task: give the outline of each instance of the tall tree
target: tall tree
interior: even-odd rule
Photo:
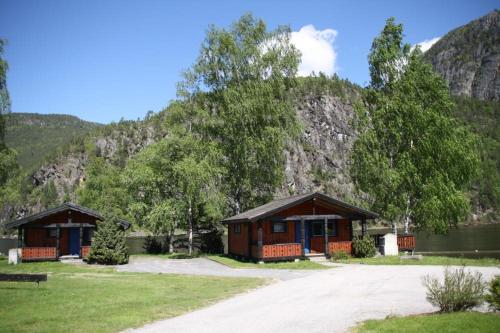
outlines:
[[[9,94],[7,88],[7,76],[8,64],[3,58],[5,40],[0,39],[0,196],[3,196],[1,191],[8,179],[18,168],[15,152],[7,147],[4,140],[5,134],[5,115],[10,112],[10,106],[11,104]]]
[[[182,135],[173,134],[169,137],[148,147],[128,163],[123,178],[133,197],[133,202],[130,206],[138,221],[155,234],[166,234],[169,241],[169,250],[173,250],[172,238],[176,228],[184,228],[188,233],[188,248],[190,255],[193,250],[193,232],[199,226],[205,223],[210,224],[222,217],[216,183],[219,172],[213,159],[217,156],[214,143],[200,141],[187,132]]]
[[[129,193],[121,181],[120,174],[120,170],[116,167],[110,164],[102,157],[92,157],[89,162],[86,168],[86,178],[82,185],[76,191],[78,203],[84,206],[119,217],[126,218],[132,218],[128,212],[127,207],[131,200]]]
[[[352,173],[356,185],[373,199],[372,208],[394,223],[403,221],[405,234],[412,222],[416,228],[437,232],[446,232],[449,226],[465,218],[469,208],[469,202],[464,190],[476,172],[478,160],[475,150],[475,137],[465,128],[459,125],[451,116],[454,105],[444,80],[432,71],[431,67],[423,62],[418,48],[411,53],[408,44],[403,44],[402,25],[394,23],[394,19],[390,18],[382,32],[374,41],[369,55],[371,82],[367,95],[368,108],[361,113],[361,134],[354,147]]]
[[[249,14],[242,17],[228,29],[212,27],[208,31],[197,60],[192,69],[185,74],[185,80],[180,84],[179,95],[189,102],[198,103],[200,109],[208,110],[203,132],[219,144],[224,157],[222,166],[225,171],[225,190],[234,214],[251,207],[271,197],[276,187],[282,184],[283,176],[284,150],[287,138],[295,136],[300,128],[289,98],[289,93],[294,84],[300,55],[290,42],[290,27],[279,27],[273,31],[267,31],[265,23]]]

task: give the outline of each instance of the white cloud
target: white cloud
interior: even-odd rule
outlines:
[[[422,52],[425,52],[431,48],[435,43],[441,39],[441,37],[437,37],[427,40],[425,40],[422,42],[415,44],[418,45],[419,45]]]
[[[336,70],[336,60],[337,54],[334,48],[333,44],[338,33],[337,31],[332,29],[318,30],[317,31],[313,25],[306,25],[296,32],[292,32],[291,37],[291,41],[300,51],[302,56],[298,71],[298,76],[308,76],[314,71],[317,75],[320,71],[328,75],[332,75]]]

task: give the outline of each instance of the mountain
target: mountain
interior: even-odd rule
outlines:
[[[71,115],[51,114],[21,113],[12,113],[8,115],[6,123],[6,134],[5,139],[7,145],[18,153],[18,162],[21,167],[27,169],[31,169],[37,166],[49,155],[67,143],[83,136],[93,130],[103,126],[101,124],[85,121]]]
[[[480,176],[470,190],[474,213],[477,218],[496,219],[500,198],[500,165],[498,120],[500,115],[497,44],[491,44],[492,40],[498,40],[498,11],[449,33],[423,55],[450,84],[452,94],[456,96],[457,107],[454,116],[468,126],[479,136],[481,161]],[[295,109],[304,130],[299,141],[291,144],[285,152],[285,181],[276,193],[276,197],[313,191],[322,191],[354,204],[363,205],[363,200],[355,190],[349,174],[352,146],[358,136],[353,124],[356,105],[363,103],[363,88],[337,77],[327,78],[321,77],[299,78],[299,85],[293,94]],[[24,176],[20,196],[14,195],[11,203],[0,206],[0,222],[39,211],[48,206],[67,199],[75,200],[75,191],[85,182],[87,165],[93,157],[101,157],[119,169],[123,168],[127,161],[147,146],[167,136],[170,130],[164,119],[175,103],[156,114],[149,114],[141,121],[123,121],[104,126],[95,125],[87,133],[66,144],[32,171]],[[476,46],[461,45],[471,42]],[[476,69],[471,75],[471,67]],[[25,135],[20,133],[18,140]],[[40,137],[33,142],[44,139]],[[496,67],[492,69],[492,61]]]
[[[495,10],[489,14],[451,31],[444,36],[429,49],[424,55],[424,59],[431,63],[435,71],[441,74],[449,84],[452,95],[473,97],[482,100],[500,101],[500,10]]]

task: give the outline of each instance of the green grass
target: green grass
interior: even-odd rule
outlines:
[[[369,320],[362,323],[352,331],[359,333],[376,333],[380,332],[387,333],[398,333],[402,332],[409,333],[425,333],[429,332],[450,333],[462,332],[473,333],[495,333],[500,332],[500,315],[492,313],[462,312],[457,313],[437,314],[390,318],[383,320]]]
[[[290,262],[286,261],[280,262],[268,262],[264,264],[260,264],[252,262],[247,262],[241,261],[222,255],[208,255],[207,258],[228,266],[232,268],[246,268],[285,269],[308,270],[316,270],[327,269],[332,268],[307,260],[301,260],[297,262]]]
[[[116,332],[131,327],[137,327],[151,321],[176,316],[264,284],[266,280],[250,278],[229,278],[140,273],[121,273],[109,268],[70,265],[56,262],[48,263],[24,263],[16,266],[8,265],[6,260],[0,260],[0,272],[10,272],[49,273],[48,282],[42,282],[39,287],[34,283],[0,282],[0,332]]]
[[[484,258],[476,259],[455,257],[433,256],[425,256],[420,260],[415,260],[411,259],[403,260],[396,256],[380,256],[382,257],[366,258],[352,258],[334,261],[340,263],[358,263],[373,265],[455,265],[460,266],[464,265],[469,266],[500,266],[500,260],[492,258]]]

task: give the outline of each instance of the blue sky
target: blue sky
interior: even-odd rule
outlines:
[[[227,26],[248,11],[264,19],[271,29],[282,23],[290,26],[305,49],[311,66],[334,72],[341,76],[364,86],[369,82],[367,56],[373,38],[380,32],[387,17],[393,16],[404,25],[406,41],[413,44],[441,36],[450,30],[500,7],[498,1],[312,1],[138,1],[14,1],[0,0],[0,38],[9,39],[4,56],[9,63],[8,88],[11,95],[13,112],[59,113],[73,114],[83,119],[105,123],[126,119],[142,118],[148,110],[159,111],[175,97],[176,82],[180,81],[180,73],[194,62],[208,25]]]

